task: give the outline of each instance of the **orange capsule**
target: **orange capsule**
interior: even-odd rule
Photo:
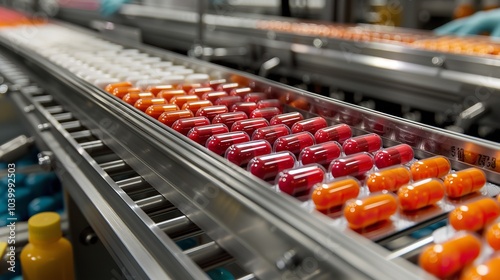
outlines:
[[[190,95],[195,95],[201,98],[203,94],[215,91],[210,87],[198,87],[200,88],[195,88],[191,89],[188,93]]]
[[[412,164],[410,169],[411,169],[412,176],[415,181],[424,179],[429,178],[440,178],[444,176],[449,173],[451,167],[450,163],[448,159],[442,156],[437,156],[421,160],[420,160]]]
[[[439,278],[446,278],[451,276],[460,271],[462,268],[471,263],[479,256],[481,248],[481,241],[472,234],[464,234],[455,237],[441,244],[436,244],[428,246],[424,249],[419,258],[419,264],[423,269]]]
[[[168,126],[171,127],[174,122],[180,119],[194,117],[194,114],[189,110],[177,110],[179,111],[174,111],[166,112],[162,113],[159,117],[158,120]]]
[[[500,257],[495,257],[484,263],[479,265],[470,267],[465,270],[460,277],[460,280],[496,280],[500,279]]]
[[[461,197],[474,192],[478,191],[485,185],[486,181],[486,177],[484,172],[479,169],[475,168],[468,168],[455,173],[449,174],[444,178],[444,182],[446,194],[450,197],[455,198]]]
[[[400,166],[396,166],[398,167],[393,167],[382,169],[376,172],[370,174],[366,180],[366,184],[370,192],[375,192],[385,190],[392,191],[396,191],[402,186],[409,183],[411,178],[410,171],[406,167]]]
[[[348,201],[344,210],[344,215],[351,229],[360,229],[388,219],[396,212],[398,204],[396,198],[390,194],[377,194],[361,199],[357,199]]]
[[[180,90],[177,89],[173,90],[164,90],[160,91],[157,95],[158,98],[163,98],[167,100],[169,102],[171,101],[173,97],[178,96],[182,96],[186,95],[186,92],[184,90]]]
[[[493,222],[500,214],[500,206],[496,200],[491,198],[483,198],[460,206],[451,211],[449,215],[449,221],[452,226],[457,230],[463,230],[476,231],[481,229],[489,223]]]
[[[121,99],[128,93],[140,93],[141,91],[141,89],[132,87],[118,87],[113,89],[112,95],[113,95]]]
[[[180,108],[182,108],[185,103],[193,101],[197,101],[199,100],[198,96],[194,95],[181,95],[177,96],[173,96],[168,103],[177,105]]]
[[[177,85],[177,89],[180,89],[186,91],[184,92],[189,92],[191,90],[195,88],[198,88],[202,87],[202,84],[196,83],[192,84],[183,84]]]
[[[495,223],[487,229],[485,236],[486,240],[491,247],[495,250],[500,250],[500,221],[499,223]]]
[[[147,91],[151,92],[154,95],[158,97],[157,95],[162,91],[170,90],[174,89],[173,85],[152,85],[147,88]],[[162,98],[164,98],[163,96]]]
[[[142,92],[140,93],[132,92],[127,94],[121,99],[125,102],[133,106],[137,100],[141,99],[142,98],[154,98],[153,94],[149,92]]]
[[[115,88],[122,87],[131,87],[133,86],[132,83],[131,83],[127,81],[123,81],[125,82],[121,82],[109,84],[105,87],[105,89],[108,93],[112,93]]]
[[[179,110],[179,107],[177,105],[171,104],[162,104],[160,105],[152,105],[147,108],[145,112],[148,115],[156,119],[158,119],[158,118],[162,113],[167,112],[175,111]]]
[[[402,210],[416,210],[436,203],[441,200],[444,196],[444,187],[442,182],[437,179],[430,178],[421,180],[409,185],[402,186],[398,191],[398,196]]]
[[[318,184],[313,190],[311,198],[314,203],[317,210],[324,211],[344,204],[347,200],[352,199],[357,197],[360,191],[360,187],[359,183],[355,178],[347,177],[327,183]]]
[[[184,109],[191,110],[193,113],[194,114],[201,108],[214,105],[208,100],[197,100],[199,101],[193,101],[187,102],[180,108],[184,110]]]
[[[166,100],[162,98],[141,98],[134,103],[134,107],[142,111],[146,111],[147,108],[152,105],[160,105],[167,104]]]

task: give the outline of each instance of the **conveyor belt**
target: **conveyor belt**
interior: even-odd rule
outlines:
[[[74,196],[81,195],[80,207],[87,201],[94,207],[86,213],[89,219],[95,215],[104,225],[101,234],[111,250],[126,252],[114,256],[121,262],[130,262],[139,276],[164,274],[188,278],[202,277],[201,271],[194,263],[205,270],[234,258],[243,269],[263,279],[287,276],[355,278],[400,279],[425,278],[424,273],[400,259],[389,261],[384,258],[388,252],[348,230],[341,234],[328,218],[315,212],[309,213],[293,198],[273,192],[266,184],[170,129],[64,69],[65,61],[55,61],[63,67],[54,64],[21,43],[16,49],[15,61],[24,61],[32,67],[28,78],[19,79],[24,83],[13,83],[13,91],[22,87],[19,92],[12,92],[11,96],[22,109],[33,102],[32,112],[25,115],[35,128],[37,118],[47,120],[40,127],[39,137],[56,152],[62,172],[73,179],[83,171],[93,187],[79,185],[69,192]],[[418,159],[439,153],[449,158],[454,169],[459,170],[474,164],[483,169],[491,183],[500,183],[496,163],[499,153],[497,144],[425,126],[364,109],[212,65],[143,46],[132,44],[128,46],[170,62],[229,79],[236,77],[265,92],[293,100],[303,98],[308,105],[307,111],[294,107],[292,103],[285,105],[285,110],[301,112],[306,117],[321,115],[331,123],[348,123],[356,136],[367,131],[379,133],[383,138],[385,148],[403,141],[412,146]],[[202,232],[213,240],[195,249],[182,253],[171,240],[196,235]],[[431,218],[408,224],[404,227],[374,238],[382,241],[396,238],[443,217],[442,213]],[[465,151],[479,153],[491,160],[463,163]],[[91,42],[97,36],[70,27],[68,32],[87,36]],[[139,238],[133,252],[126,253],[132,245],[122,237],[128,234],[130,238]],[[493,185],[487,185],[484,194],[497,195],[498,189]],[[128,230],[118,231],[110,225],[115,220]],[[121,51],[121,46],[105,42],[112,51]],[[44,87],[27,87],[31,79]],[[12,51],[12,47],[3,36],[2,45]],[[55,142],[47,141],[48,135],[55,137]],[[164,259],[165,254],[171,258],[171,263]],[[47,50],[44,55],[49,58],[51,50]],[[109,214],[106,206],[116,211]],[[118,239],[109,238],[109,231]],[[104,83],[92,78],[94,83]],[[313,263],[315,270],[309,269]],[[160,218],[172,214],[169,218]]]

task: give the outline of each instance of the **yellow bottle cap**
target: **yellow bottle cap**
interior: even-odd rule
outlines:
[[[29,242],[34,243],[49,243],[54,242],[61,238],[62,236],[60,221],[61,220],[59,214],[52,212],[43,212],[45,213],[40,213],[33,216],[28,220]]]

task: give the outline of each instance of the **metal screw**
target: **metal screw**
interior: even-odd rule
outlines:
[[[298,258],[296,253],[294,250],[290,250],[286,252],[285,252],[283,256],[276,261],[276,267],[281,270],[290,269],[292,269],[296,267],[298,263]]]
[[[433,65],[438,66],[443,66],[445,61],[445,58],[443,57],[433,57],[431,61]]]
[[[35,106],[31,104],[32,105],[29,105],[25,106],[23,110],[24,110],[25,113],[29,113],[35,110]]]
[[[52,126],[48,123],[44,123],[40,124],[37,126],[38,130],[42,132],[47,130]]]
[[[48,151],[42,151],[42,152],[38,154],[38,163],[43,169],[47,171],[51,171],[53,167],[54,162],[53,157],[54,157],[52,152]]]

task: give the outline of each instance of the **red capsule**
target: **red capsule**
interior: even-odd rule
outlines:
[[[243,101],[248,102],[254,102],[258,103],[261,100],[267,99],[267,94],[260,92],[252,92],[247,94],[243,97]]]
[[[216,89],[218,91],[224,91],[229,94],[232,90],[239,87],[239,84],[237,83],[226,83],[222,84],[219,84]]]
[[[169,102],[170,104],[174,104],[181,108],[188,102],[198,101],[200,99],[195,95],[183,95],[181,96],[175,96],[171,98]]]
[[[215,105],[213,106],[209,106],[200,108],[196,113],[195,115],[198,116],[204,116],[208,118],[208,119],[212,121],[212,119],[216,116],[220,114],[227,113],[228,111],[227,107],[223,105]]]
[[[124,96],[122,100],[127,103],[133,106],[137,100],[141,99],[142,98],[154,98],[153,94],[149,92],[143,92],[139,93],[133,92],[129,92]]]
[[[248,87],[243,87],[245,88],[236,88],[231,90],[229,94],[231,96],[240,96],[242,98],[247,94],[253,91],[252,90],[252,89]]]
[[[257,141],[252,141],[244,143],[235,144],[229,147],[226,151],[225,158],[231,162],[237,165],[241,166],[245,165],[253,158],[257,156],[269,154],[272,152],[272,148],[269,142],[262,140],[255,140]]]
[[[179,119],[184,118],[189,118],[194,117],[193,113],[189,110],[177,110],[179,111],[166,112],[162,113],[158,119],[161,122],[170,127],[173,123]]]
[[[265,100],[261,100],[257,102],[257,106],[260,110],[262,108],[275,107],[279,109],[281,114],[283,109],[283,105],[280,100],[276,99],[267,99]]]
[[[210,101],[206,100],[200,100],[196,101],[194,101],[186,102],[182,107],[182,109],[192,110],[193,114],[196,114],[199,109],[205,107],[211,106],[213,105]]]
[[[270,122],[271,125],[282,124],[284,124],[291,128],[295,123],[299,121],[304,120],[304,118],[302,114],[298,112],[290,112],[292,113],[287,113],[278,115],[272,118]]]
[[[240,131],[235,131],[237,132],[232,132],[214,135],[210,137],[207,141],[206,146],[209,150],[220,155],[224,155],[224,154],[229,147],[234,144],[242,143],[250,141],[250,138],[246,132]]]
[[[215,104],[215,103],[218,98],[228,96],[228,95],[226,92],[222,91],[214,91],[212,92],[208,92],[203,94],[201,97],[202,100],[208,100]]]
[[[251,113],[251,112],[258,108],[257,107],[256,103],[252,102],[238,102],[231,106],[231,110],[232,112],[239,111],[245,112],[249,117]]]
[[[346,140],[343,144],[343,149],[345,154],[348,155],[363,152],[372,152],[376,151],[380,149],[382,144],[382,141],[379,135],[375,134],[366,134],[368,135],[363,135],[356,137],[351,138]]]
[[[177,90],[166,90],[160,91],[157,95],[158,98],[163,98],[167,100],[169,102],[176,96],[182,96],[186,95],[185,91],[183,90],[179,90],[175,89]]]
[[[323,167],[316,164],[312,164],[292,169],[286,170],[280,173],[277,177],[276,181],[279,189],[283,192],[293,196],[298,195],[303,195],[308,194],[311,189],[315,184],[323,182],[325,177],[325,171]]]
[[[209,125],[210,123],[209,119],[205,117],[201,116],[202,117],[194,117],[179,119],[174,122],[171,127],[175,130],[184,135],[187,135],[190,130],[194,127],[201,126]]]
[[[227,112],[229,113],[224,113],[217,115],[212,119],[212,123],[222,123],[231,128],[233,124],[237,121],[244,120],[248,119],[247,115],[243,112]]]
[[[146,111],[146,109],[152,105],[162,105],[167,104],[166,100],[162,98],[141,98],[134,103],[134,107],[142,111]]]
[[[214,103],[214,105],[224,105],[229,108],[232,108],[233,105],[239,102],[241,102],[241,97],[237,96],[225,96],[218,98]]]
[[[160,105],[152,105],[147,108],[145,112],[148,115],[156,119],[164,112],[168,112],[175,111],[179,110],[179,107],[177,105],[169,104],[162,104]]]
[[[250,113],[249,118],[264,118],[269,121],[275,116],[279,114],[280,114],[280,109],[279,109],[275,107],[266,107],[268,108],[256,109],[254,110]]]
[[[331,141],[338,141],[336,142],[342,143],[346,140],[352,136],[352,132],[350,126],[345,124],[338,124],[340,125],[336,125],[320,129],[314,134],[317,143],[321,143]]]
[[[220,134],[229,132],[229,130],[226,125],[222,124],[213,124],[209,125],[194,127],[188,132],[187,137],[197,143],[198,143],[204,146],[207,141],[212,135]]]
[[[273,153],[273,154],[257,156],[250,160],[247,168],[249,172],[255,176],[264,180],[270,180],[274,179],[279,172],[290,168],[294,167],[295,163],[295,156],[291,153],[287,151],[283,151],[285,152]]]
[[[321,117],[316,117],[308,119],[307,119],[300,121],[297,122],[291,127],[292,133],[296,133],[305,131],[309,132],[313,134],[319,130],[319,129],[327,127],[327,123],[325,119]]]
[[[276,139],[280,137],[285,136],[290,134],[290,130],[287,125],[282,124],[277,125],[264,127],[255,130],[252,136],[252,140],[257,140],[262,139],[266,140],[272,145],[273,145]]]
[[[357,176],[362,175],[372,169],[373,165],[373,160],[371,156],[367,153],[361,153],[349,156],[348,156],[334,160],[330,165],[329,169],[334,178],[345,176]]]
[[[187,93],[190,95],[195,95],[202,99],[202,95],[206,93],[213,92],[213,89],[210,87],[200,87],[198,88],[193,88]]]
[[[409,162],[413,159],[414,155],[413,149],[409,145],[405,144],[401,144],[377,152],[374,157],[375,165],[379,168],[389,167],[390,166],[400,164],[404,164]]]
[[[299,161],[304,165],[315,163],[319,164],[323,166],[328,166],[332,161],[340,156],[342,151],[339,143],[334,141],[329,141],[331,142],[326,142],[304,148],[301,152],[299,157]]]
[[[256,119],[251,119],[241,120],[234,122],[231,128],[231,131],[245,131],[247,134],[252,135],[256,129],[269,126],[269,125],[268,121],[262,118],[254,118]]]
[[[304,148],[311,146],[315,144],[314,138],[311,133],[307,132],[298,133],[280,137],[276,140],[273,147],[275,152],[285,151],[286,150],[291,151],[294,155],[298,155]]]

